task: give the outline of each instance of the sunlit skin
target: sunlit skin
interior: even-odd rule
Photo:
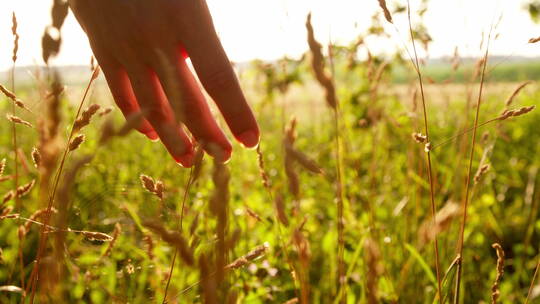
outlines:
[[[218,38],[205,0],[128,0],[69,0],[70,7],[88,37],[92,50],[102,69],[116,103],[126,117],[142,111],[145,118],[137,129],[151,140],[160,139],[171,155],[180,164],[188,168],[193,164],[194,143],[184,129],[184,124],[196,140],[204,144],[206,152],[222,161],[229,160],[232,152],[231,144],[211,114],[208,104],[198,83],[185,62],[188,55],[202,85],[215,102],[234,136],[244,147],[254,147],[258,144],[260,135],[258,125],[239,85],[237,78]]]

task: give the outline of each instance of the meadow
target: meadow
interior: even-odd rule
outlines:
[[[97,66],[86,69],[86,84],[63,86],[70,81],[55,73],[55,68],[30,70],[31,81],[1,84],[15,95],[0,96],[0,265],[0,303],[329,303],[540,303],[540,286],[536,277],[540,258],[539,184],[540,154],[540,113],[531,106],[538,105],[539,90],[533,73],[518,73],[485,56],[472,64],[460,65],[458,55],[420,80],[424,66],[413,58],[388,58],[374,54],[359,57],[368,47],[363,38],[350,45],[318,49],[317,34],[310,31],[310,51],[300,59],[285,59],[274,62],[257,61],[237,68],[240,80],[260,124],[262,137],[258,150],[247,150],[235,144],[232,160],[223,165],[200,153],[193,169],[182,168],[173,161],[162,146],[131,130],[140,117],[125,120],[116,108]],[[362,35],[382,35],[373,30]]]

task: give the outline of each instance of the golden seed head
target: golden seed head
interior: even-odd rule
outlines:
[[[79,148],[82,143],[83,143],[85,139],[85,135],[83,134],[81,134],[72,139],[72,140],[69,145],[69,151],[73,151]]]
[[[422,133],[418,133],[414,132],[416,133],[412,133],[412,138],[418,143],[426,143],[427,140],[427,136],[420,134]]]
[[[40,165],[41,161],[41,155],[39,151],[36,147],[34,147],[31,154],[34,165],[37,169]]]
[[[0,163],[0,176],[2,176],[5,170],[6,164],[6,160],[5,158],[1,160]]]

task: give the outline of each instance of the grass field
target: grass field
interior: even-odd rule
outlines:
[[[28,109],[16,108],[16,115],[31,125],[16,124],[18,153],[13,153],[12,121],[0,119],[0,160],[5,159],[5,170],[0,176],[0,250],[0,303],[30,302],[36,257],[40,257],[35,288],[36,303],[405,303],[494,303],[540,303],[540,285],[534,277],[540,258],[540,190],[540,112],[501,118],[505,110],[538,105],[540,94],[537,83],[530,84],[509,103],[508,99],[523,80],[534,80],[533,76],[508,77],[503,67],[489,64],[480,107],[475,147],[471,143],[481,75],[463,67],[463,77],[444,84],[445,75],[426,82],[425,97],[429,127],[429,144],[426,149],[422,95],[411,64],[352,58],[358,50],[343,48],[322,60],[335,88],[338,107],[332,107],[312,73],[312,53],[302,60],[285,60],[271,64],[256,62],[240,71],[239,77],[260,124],[262,136],[259,150],[247,150],[235,144],[232,160],[224,166],[206,156],[191,169],[182,168],[171,159],[161,144],[148,141],[142,134],[118,131],[126,122],[119,111],[104,112],[113,102],[101,77],[91,83],[92,70],[88,69],[89,95],[83,100],[86,84],[67,86],[64,91],[50,84],[54,71],[16,87],[15,93]],[[94,104],[101,106],[88,125],[75,134],[85,134],[85,141],[76,148],[69,140],[78,105],[84,100],[83,110]],[[461,260],[458,256],[465,197],[468,202]],[[0,117],[13,114],[12,101],[1,96]],[[458,299],[454,291],[458,270],[462,272]],[[3,195],[35,181],[12,198]],[[51,200],[55,210],[50,219],[44,211]],[[395,81],[394,70],[406,71]],[[499,253],[491,246],[500,243]],[[67,151],[64,167],[62,152]]]

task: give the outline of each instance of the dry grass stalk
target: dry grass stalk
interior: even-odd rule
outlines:
[[[40,168],[39,167],[41,163],[41,155],[39,151],[35,146],[32,150],[31,155],[33,163],[36,168]]]
[[[151,236],[151,235],[146,234],[148,235],[144,235],[143,240],[143,241],[145,244],[145,246],[146,252],[150,260],[153,260],[155,257],[153,253],[154,247],[154,242]]]
[[[102,257],[105,257],[110,256],[111,253],[120,234],[122,230],[120,223],[116,223],[113,231],[112,238],[112,239],[109,244],[106,251],[105,252]]]
[[[80,146],[85,140],[85,135],[83,134],[79,134],[79,135],[72,139],[69,145],[69,151],[73,151],[78,149]]]
[[[457,217],[460,213],[459,204],[452,202],[448,202],[444,207],[440,208],[437,213],[435,219],[435,225],[432,220],[425,221],[420,227],[418,231],[419,240],[421,245],[423,245],[434,240],[435,236],[448,229],[449,229],[453,219]]]
[[[6,160],[5,158],[1,160],[0,163],[0,177],[2,176],[5,170],[6,166]]]
[[[221,282],[224,278],[224,269],[226,265],[227,250],[226,245],[226,238],[228,222],[228,205],[230,196],[229,189],[230,173],[227,167],[223,164],[217,161],[214,161],[214,168],[212,176],[212,180],[214,184],[214,190],[210,202],[210,210],[217,219],[217,229],[216,233],[217,237],[216,252],[216,264],[217,272],[216,270],[217,282]]]
[[[208,260],[204,254],[200,255],[199,259],[200,281],[202,289],[202,295],[204,299],[203,303],[208,304],[218,304],[217,295],[217,283],[215,278],[208,264]]]
[[[252,261],[260,257],[264,256],[267,252],[270,246],[266,241],[263,245],[258,246],[246,254],[238,258],[231,263],[225,266],[225,269],[237,269],[243,267],[247,265]]]
[[[379,248],[376,242],[370,238],[367,238],[364,245],[365,246],[367,271],[367,281],[366,285],[368,292],[368,304],[374,304],[379,303],[378,296],[378,283],[379,277],[383,271],[383,267],[380,261],[381,257],[381,253]]]
[[[507,100],[505,103],[505,104],[508,108],[512,103],[515,98],[521,91],[523,89],[530,84],[534,82],[531,81],[527,81],[518,86]]]
[[[286,149],[284,160],[285,171],[288,181],[289,190],[297,200],[300,195],[300,184],[298,174],[294,167],[295,162],[293,158],[289,152],[288,154]],[[296,130],[296,119],[292,118],[285,132],[285,136],[283,141],[285,146],[292,146],[296,139],[295,128]]]
[[[298,253],[298,257],[300,266],[296,268],[296,273],[298,274],[298,278],[300,282],[301,290],[301,295],[302,303],[310,303],[309,299],[310,291],[309,278],[309,274],[311,255],[310,245],[308,239],[302,234],[301,228],[298,228],[294,231],[292,240]],[[345,277],[338,278],[341,280],[345,279]],[[339,285],[342,286],[342,284]]]
[[[337,98],[334,84],[331,78],[325,70],[325,62],[324,57],[321,50],[323,46],[315,39],[314,32],[311,22],[311,13],[309,13],[307,17],[306,25],[308,36],[308,42],[312,55],[312,68],[314,72],[316,78],[320,85],[324,87],[326,96],[327,105],[334,109],[337,107]]]
[[[489,171],[490,167],[490,165],[489,164],[485,164],[478,168],[478,169],[474,177],[474,180],[475,184],[478,184],[481,180],[484,175]]]
[[[144,221],[143,225],[154,232],[161,237],[164,241],[178,249],[181,256],[185,263],[189,265],[194,265],[194,260],[193,253],[187,242],[184,238],[179,232],[167,230],[162,224],[156,221]]]
[[[384,13],[385,18],[388,22],[393,24],[393,21],[392,16],[390,12],[387,7],[386,1],[384,0],[378,0],[379,4],[382,9]]]
[[[499,285],[503,275],[504,271],[505,254],[503,249],[500,244],[496,243],[495,243],[491,246],[496,250],[497,258],[497,273],[496,278],[492,286],[491,302],[492,304],[496,304],[498,299],[500,295]]]
[[[12,122],[12,123],[19,124],[27,126],[31,128],[33,128],[33,125],[29,122],[24,120],[19,117],[12,115],[7,114],[6,116],[8,120]]]
[[[412,138],[418,143],[420,143],[425,144],[427,140],[427,136],[420,134],[422,133],[418,133],[414,132],[416,133],[412,133]]]
[[[93,104],[90,106],[82,112],[80,116],[75,122],[73,128],[75,133],[79,131],[90,123],[91,119],[96,113],[100,108],[100,106],[96,104]]]
[[[284,196],[279,193],[277,193],[274,202],[275,200],[275,206],[277,213],[278,220],[285,226],[287,227],[289,224],[288,218],[285,211],[284,198],[282,197]]]
[[[28,183],[17,188],[16,194],[17,198],[20,198],[28,194],[31,190],[35,184],[35,180],[32,180],[32,181]]]

